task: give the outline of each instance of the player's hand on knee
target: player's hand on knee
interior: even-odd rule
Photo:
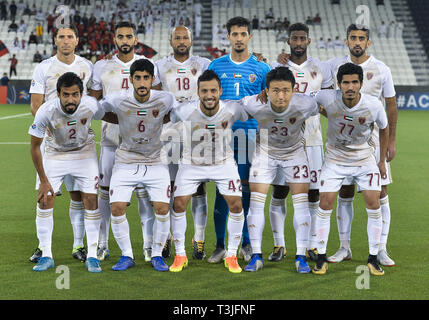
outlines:
[[[38,202],[45,208],[48,203],[48,197],[50,196],[55,197],[55,193],[51,185],[48,181],[44,182],[41,182],[39,187],[38,194]]]

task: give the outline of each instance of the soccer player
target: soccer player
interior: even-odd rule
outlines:
[[[198,99],[198,93],[197,82],[199,77],[208,67],[211,61],[207,58],[191,55],[190,50],[193,44],[192,34],[191,30],[181,24],[172,30],[170,37],[170,44],[173,50],[173,55],[167,56],[155,62],[158,69],[156,76],[161,83],[159,88],[170,92],[174,94],[178,102],[184,102]],[[205,229],[207,221],[207,198],[205,190],[205,184],[201,184],[191,200],[191,209],[194,221],[193,254],[194,259],[202,260],[205,256]],[[178,168],[178,159],[171,158],[172,162],[169,163],[170,175],[172,182],[171,189],[174,194],[174,182]],[[169,130],[180,130],[181,124],[180,122],[176,124],[168,123],[164,126],[163,140],[168,141]],[[171,146],[180,155],[180,144],[173,141]],[[167,247],[171,244],[171,240],[167,242]],[[172,149],[172,156],[175,154]]]
[[[376,97],[360,92],[364,81],[363,68],[352,63],[347,63],[339,67],[337,79],[340,90],[322,90],[316,96],[317,102],[324,107],[328,120],[326,156],[321,175],[320,202],[315,221],[315,226],[318,242],[318,259],[312,273],[319,274],[325,274],[328,268],[328,261],[326,257],[326,249],[329,237],[330,223],[330,218],[335,200],[343,182],[346,178],[351,177],[352,181],[358,184],[364,199],[368,216],[367,229],[369,248],[368,266],[371,274],[376,275],[384,275],[383,271],[378,264],[377,259],[380,243],[382,227],[382,218],[380,204],[381,179],[386,177],[386,170],[385,163],[389,133],[387,118],[382,104]],[[371,138],[375,124],[379,127],[380,157],[377,162],[375,155],[374,148]]]
[[[308,26],[301,23],[295,23],[289,27],[288,31],[289,37],[287,41],[291,54],[286,65],[293,73],[296,80],[295,91],[299,93],[303,93],[307,95],[314,91],[331,88],[333,84],[331,72],[328,64],[322,62],[315,58],[307,56],[307,48],[311,42]],[[315,261],[317,257],[315,233],[313,224],[319,203],[320,174],[323,162],[323,143],[321,131],[320,115],[316,114],[305,121],[305,129],[304,133],[305,145],[305,149],[308,157],[310,182],[308,196],[311,219],[311,235],[308,248],[308,253],[310,258]],[[281,261],[286,253],[284,235],[284,223],[286,216],[286,204],[285,200],[289,191],[288,186],[285,186],[285,181],[278,176],[273,183],[273,194],[270,205],[270,220],[273,233],[274,243],[274,249],[268,258],[271,261]],[[271,65],[272,69],[282,64],[276,62]]]
[[[56,87],[57,81],[61,75],[67,72],[73,72],[77,74],[83,82],[84,92],[87,92],[87,85],[92,76],[93,66],[91,62],[86,59],[75,54],[74,52],[79,40],[76,28],[72,25],[59,25],[55,31],[54,40],[57,47],[57,54],[37,65],[34,71],[30,89],[31,97],[31,111],[34,116],[42,104],[47,101],[57,98],[57,91]],[[69,213],[70,219],[73,229],[74,240],[73,245],[72,256],[80,261],[84,262],[86,258],[86,249],[84,248],[83,239],[85,234],[84,223],[84,216],[85,210],[80,193],[75,187],[72,179],[68,175],[64,181],[67,189],[70,193],[70,204]],[[36,263],[41,254],[40,245],[35,251],[29,260]],[[36,189],[38,189],[40,179],[36,178]],[[44,142],[42,145],[42,156],[44,152]]]
[[[208,69],[198,78],[198,91],[199,99],[180,105],[172,111],[170,117],[172,122],[182,121],[184,125],[184,146],[183,155],[176,178],[176,189],[171,221],[172,231],[176,249],[176,255],[173,263],[170,267],[170,271],[179,273],[188,263],[185,248],[186,218],[186,211],[187,205],[192,196],[202,182],[214,181],[220,193],[228,204],[229,211],[227,224],[228,234],[228,245],[225,260],[225,266],[231,273],[238,273],[242,270],[237,261],[237,252],[241,237],[244,221],[244,217],[241,198],[241,183],[233,153],[230,146],[232,135],[231,129],[236,120],[247,121],[247,114],[239,101],[219,101],[222,94],[221,81],[214,71]]]
[[[221,99],[225,99],[238,100],[244,97],[260,93],[265,87],[265,80],[266,74],[270,71],[270,67],[248,51],[248,44],[252,37],[250,27],[250,22],[246,19],[242,17],[234,17],[227,22],[228,39],[231,44],[231,53],[214,60],[209,66],[208,70],[213,70],[220,78],[223,91]],[[254,148],[254,141],[257,127],[257,123],[255,119],[251,119],[247,121],[237,121],[232,128],[234,135],[237,139],[234,143],[234,156],[237,163],[242,185],[242,193],[243,209],[245,217],[247,216],[250,200],[249,177],[250,161],[250,157]],[[225,247],[225,235],[227,222],[228,208],[227,204],[217,191],[215,203],[214,215],[215,229],[217,239],[216,248],[207,262],[214,263],[220,263],[226,254]],[[251,255],[251,248],[246,220],[243,229],[243,239],[239,253],[239,257],[243,257],[245,261],[250,261]]]
[[[128,221],[126,217],[126,208],[136,187],[142,185],[147,191],[155,212],[155,220],[153,226],[153,238],[151,260],[153,267],[158,271],[168,271],[168,267],[161,254],[169,232],[170,224],[169,201],[168,192],[170,181],[168,166],[162,163],[160,155],[163,144],[160,139],[164,118],[174,105],[175,99],[172,94],[164,91],[151,90],[154,79],[154,66],[148,59],[140,59],[133,62],[131,66],[129,79],[134,88],[126,94],[114,93],[105,97],[102,104],[106,111],[111,111],[117,114],[119,125],[120,144],[116,151],[109,192],[111,208],[111,225],[114,236],[122,253],[119,261],[111,268],[120,272],[135,265],[130,238]]]
[[[81,195],[84,206],[84,227],[87,237],[88,254],[85,264],[89,272],[101,272],[99,261],[96,257],[99,231],[100,215],[97,207],[98,169],[96,149],[93,132],[90,128],[92,119],[99,120],[105,116],[105,112],[94,98],[82,95],[84,91],[83,83],[79,76],[72,72],[66,72],[57,81],[57,92],[58,98],[53,98],[44,103],[36,112],[35,119],[29,130],[31,136],[31,153],[34,164],[40,179],[36,220],[36,228],[42,254],[33,270],[38,271],[45,271],[54,267],[52,251],[53,214],[55,193],[59,191],[65,176],[72,176]],[[43,158],[40,147],[47,132],[48,134],[45,153]]]
[[[389,200],[387,190],[387,185],[392,183],[392,179],[390,169],[390,162],[395,157],[396,149],[396,134],[397,112],[396,95],[390,69],[384,63],[377,59],[372,55],[368,55],[367,50],[371,44],[369,30],[352,24],[348,27],[346,44],[350,50],[350,54],[340,58],[336,58],[329,61],[334,78],[340,65],[349,62],[356,64],[362,67],[364,74],[364,80],[361,92],[374,96],[386,105],[389,128],[389,139],[387,151],[386,165],[387,173],[386,177],[381,180],[382,189],[380,195],[381,208],[383,223],[380,248],[377,259],[384,266],[394,266],[395,262],[389,257],[386,247],[390,225],[391,218]],[[337,218],[340,241],[340,248],[336,253],[328,258],[328,262],[340,262],[343,260],[350,260],[352,256],[350,245],[351,226],[354,213],[353,209],[354,189],[354,185],[346,180],[340,191],[337,204]],[[376,146],[376,155],[378,161],[380,158],[380,147],[378,143],[378,128],[376,127],[373,133],[373,140]]]
[[[314,99],[302,93],[295,93],[295,80],[294,75],[290,69],[280,66],[270,71],[266,76],[267,87],[266,91],[269,98],[269,103],[257,101],[259,95],[243,98],[243,103],[247,112],[258,121],[259,127],[256,142],[256,150],[250,171],[250,185],[251,195],[248,219],[248,225],[253,254],[249,264],[243,269],[247,271],[256,271],[263,268],[262,249],[262,237],[265,221],[264,211],[266,198],[270,186],[276,179],[280,179],[287,183],[291,189],[294,212],[293,224],[295,229],[297,252],[295,258],[296,269],[300,273],[310,273],[311,271],[305,255],[309,240],[311,219],[309,210],[308,193],[311,175],[303,140],[305,134],[302,128],[308,118],[319,113],[319,108]]]
[[[110,59],[101,60],[95,63],[90,95],[94,96],[99,100],[104,96],[117,92],[121,92],[125,94],[128,90],[132,90],[132,85],[129,80],[130,68],[133,62],[139,59],[146,59],[146,57],[135,54],[134,49],[138,42],[135,25],[126,21],[118,23],[115,27],[115,33],[114,42],[118,52]],[[116,150],[119,145],[119,126],[116,124],[102,122],[99,164],[100,172],[100,180],[99,184],[100,190],[98,199],[99,209],[102,216],[102,220],[100,228],[100,240],[98,252],[98,259],[102,261],[110,256],[108,244],[110,225],[110,218],[111,214],[109,200],[109,188]],[[153,209],[145,189],[138,186],[135,191],[137,197],[143,237],[143,255],[146,261],[150,261],[151,257],[153,218],[154,220]],[[159,80],[155,78],[154,83],[155,85],[159,84]]]

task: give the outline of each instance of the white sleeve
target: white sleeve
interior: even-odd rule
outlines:
[[[152,84],[152,86],[155,86],[161,83],[159,76],[158,78],[159,73],[157,65],[152,59],[148,59],[149,61],[153,63],[154,67],[154,74],[155,78]]]
[[[45,94],[46,84],[46,79],[44,69],[42,64],[38,64],[34,70],[32,79],[29,93],[41,94]]]
[[[161,63],[159,62],[162,60],[159,60],[154,63],[155,67],[154,71],[155,79],[156,79],[160,82],[157,83],[161,83],[160,66]],[[155,86],[155,84],[152,85]]]
[[[203,72],[207,70],[209,65],[210,65],[211,61],[209,59],[205,58],[201,59],[203,60],[203,64],[202,71]]]
[[[384,71],[383,74],[383,84],[382,82],[383,94],[384,98],[390,98],[395,96],[396,94],[396,92],[394,86],[392,75],[390,70],[391,69],[386,66]]]
[[[322,74],[323,78],[321,87],[322,89],[331,87],[334,83],[333,74],[331,71],[331,68],[327,62],[321,62],[320,65],[322,72]]]
[[[101,120],[104,116],[106,112],[105,111],[103,106],[95,99],[94,103],[96,104],[96,111],[93,118],[95,120]]]
[[[323,106],[326,110],[331,104],[333,99],[334,101],[336,94],[336,90],[320,90],[311,95],[312,96],[314,97],[317,103],[317,104]]]
[[[102,108],[104,112],[115,112],[115,106],[113,101],[115,96],[117,96],[114,94],[110,94],[112,95],[108,95],[101,100],[101,108]]]
[[[304,99],[306,100],[303,101],[305,106],[307,106],[307,110],[308,112],[305,116],[306,118],[310,116],[314,116],[318,114],[319,114],[320,108],[318,102],[313,97],[309,96],[304,96]]]
[[[103,63],[102,61],[97,61],[93,69],[92,78],[90,89],[94,90],[99,91],[103,89],[100,75]]]
[[[177,104],[177,102],[174,95],[168,92],[167,103],[167,113],[175,108]]]
[[[388,123],[386,112],[383,106],[379,101],[376,101],[380,103],[377,104],[377,114],[375,120],[375,121],[377,125],[380,129],[384,129],[387,127]]]
[[[184,104],[182,103],[180,104],[176,104],[174,108],[172,108],[170,115],[170,121],[173,123],[175,123],[183,121],[182,116],[183,116],[181,112],[181,106]]]
[[[240,102],[244,111],[252,116],[257,112],[256,104],[257,104],[255,100],[256,100],[256,96],[247,96],[241,99]],[[250,98],[254,97],[254,100],[253,100]]]
[[[247,121],[248,119],[248,114],[245,109],[245,105],[248,103],[242,99],[243,100],[237,101],[231,101],[231,103],[233,104],[234,112],[234,116],[236,122],[238,120],[243,121]]]
[[[49,121],[44,111],[43,104],[38,110],[36,113],[35,118],[33,123],[30,127],[28,132],[29,134],[38,138],[44,138],[47,126]]]

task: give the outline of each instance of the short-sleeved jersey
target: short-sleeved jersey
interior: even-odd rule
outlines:
[[[180,62],[175,59],[173,55],[170,55],[155,62],[158,72],[157,77],[162,84],[163,90],[168,91],[174,94],[177,101],[181,103],[184,102],[198,99],[198,86],[197,82],[199,77],[208,67],[211,62],[209,59],[197,56],[190,56],[185,62]]]
[[[116,113],[119,121],[119,133],[121,137],[121,142],[116,152],[115,159],[115,163],[140,163],[148,165],[158,164],[161,162],[160,157],[160,153],[163,145],[160,139],[163,125],[163,118],[172,108],[176,102],[174,96],[170,93],[162,91],[151,90],[149,100],[143,103],[138,102],[134,96],[134,92],[130,91],[126,94],[118,92],[106,96],[102,101],[102,105],[105,110]]]
[[[289,160],[293,159],[304,150],[304,126],[306,119],[319,113],[319,106],[313,98],[301,93],[294,93],[288,107],[284,112],[280,113],[275,112],[272,108],[269,99],[266,105],[257,100],[257,95],[247,97],[242,99],[246,111],[254,118],[258,121],[259,127],[256,140],[257,148],[263,154],[267,155],[271,158],[278,160]]]
[[[134,58],[127,62],[122,62],[116,54],[109,60],[105,59],[97,61],[94,66],[94,70],[91,88],[93,90],[103,90],[103,97],[116,92],[127,92],[130,88],[132,91],[132,85],[129,80],[130,74],[130,68],[133,62],[140,59],[147,59],[146,57],[134,54]],[[118,125],[109,123],[103,121],[101,129],[101,146],[112,146],[117,147],[119,144],[119,129]],[[156,77],[153,85],[157,85],[159,81]],[[156,65],[155,64],[154,76],[157,72]],[[153,62],[150,58],[149,61]]]
[[[43,61],[37,65],[34,71],[29,92],[31,93],[44,95],[44,102],[57,97],[57,81],[60,76],[67,72],[74,72],[80,77],[84,85],[84,93],[86,93],[88,83],[92,77],[93,69],[92,63],[88,60],[75,54],[75,58],[72,64],[66,64],[58,60],[57,55]]]
[[[333,81],[331,71],[328,64],[312,57],[308,57],[306,61],[300,65],[296,64],[289,60],[286,66],[293,72],[296,81],[295,88],[296,92],[308,95],[312,92],[325,88],[329,88],[333,85]],[[318,114],[306,120],[304,135],[306,146],[318,146],[323,145],[323,141],[321,132],[320,115]],[[276,62],[274,62],[270,67],[275,68],[282,65]]]
[[[228,54],[216,59],[209,65],[208,69],[213,71],[217,74],[221,81],[222,92],[221,99],[239,100],[244,97],[259,94],[266,86],[266,75],[270,70],[270,66],[261,61],[258,62],[256,56],[252,55],[245,61],[241,63],[237,63],[231,60],[230,54]],[[240,128],[245,129],[257,129],[257,123],[255,119],[250,119],[244,123],[238,122],[233,125],[233,131]]]
[[[44,157],[61,160],[72,160],[89,158],[97,155],[94,140],[94,133],[90,127],[92,119],[99,120],[103,118],[105,113],[98,102],[95,98],[84,95],[76,111],[72,114],[67,114],[62,110],[59,98],[52,99],[44,103],[38,110],[35,116],[34,122],[30,127],[29,134],[39,138],[44,138],[47,129],[49,129],[45,144],[45,152]]]
[[[390,98],[396,95],[392,76],[390,68],[381,61],[376,59],[375,57],[371,55],[368,60],[361,64],[364,74],[363,84],[361,89],[361,93],[368,94],[377,98],[384,104],[384,98]],[[332,74],[335,79],[339,68],[342,65],[346,63],[352,63],[350,55],[345,55],[347,56],[332,59],[327,62],[330,64]],[[373,140],[377,146],[379,143],[378,126],[374,131]],[[336,86],[338,86],[337,81],[335,80]]]
[[[200,100],[193,101],[181,104],[172,110],[170,117],[173,123],[183,122],[184,138],[183,156],[181,162],[185,164],[202,165],[217,165],[229,163],[235,163],[234,154],[230,145],[232,137],[232,126],[237,120],[246,121],[248,117],[243,105],[240,101],[224,100],[219,102],[219,108],[216,114],[212,116],[208,116],[203,113],[200,106]]]
[[[371,138],[375,123],[382,129],[387,128],[387,119],[385,111],[380,101],[375,97],[362,93],[360,101],[353,108],[349,108],[343,103],[341,90],[322,90],[315,95],[317,102],[324,107],[327,113],[328,122],[326,152],[325,161],[327,161],[346,166],[361,166],[369,162],[375,162],[374,145]]]

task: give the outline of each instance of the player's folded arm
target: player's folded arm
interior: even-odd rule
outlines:
[[[110,112],[106,112],[104,116],[101,120],[102,120],[109,123],[115,124],[119,124],[118,118],[116,114],[117,113]]]

